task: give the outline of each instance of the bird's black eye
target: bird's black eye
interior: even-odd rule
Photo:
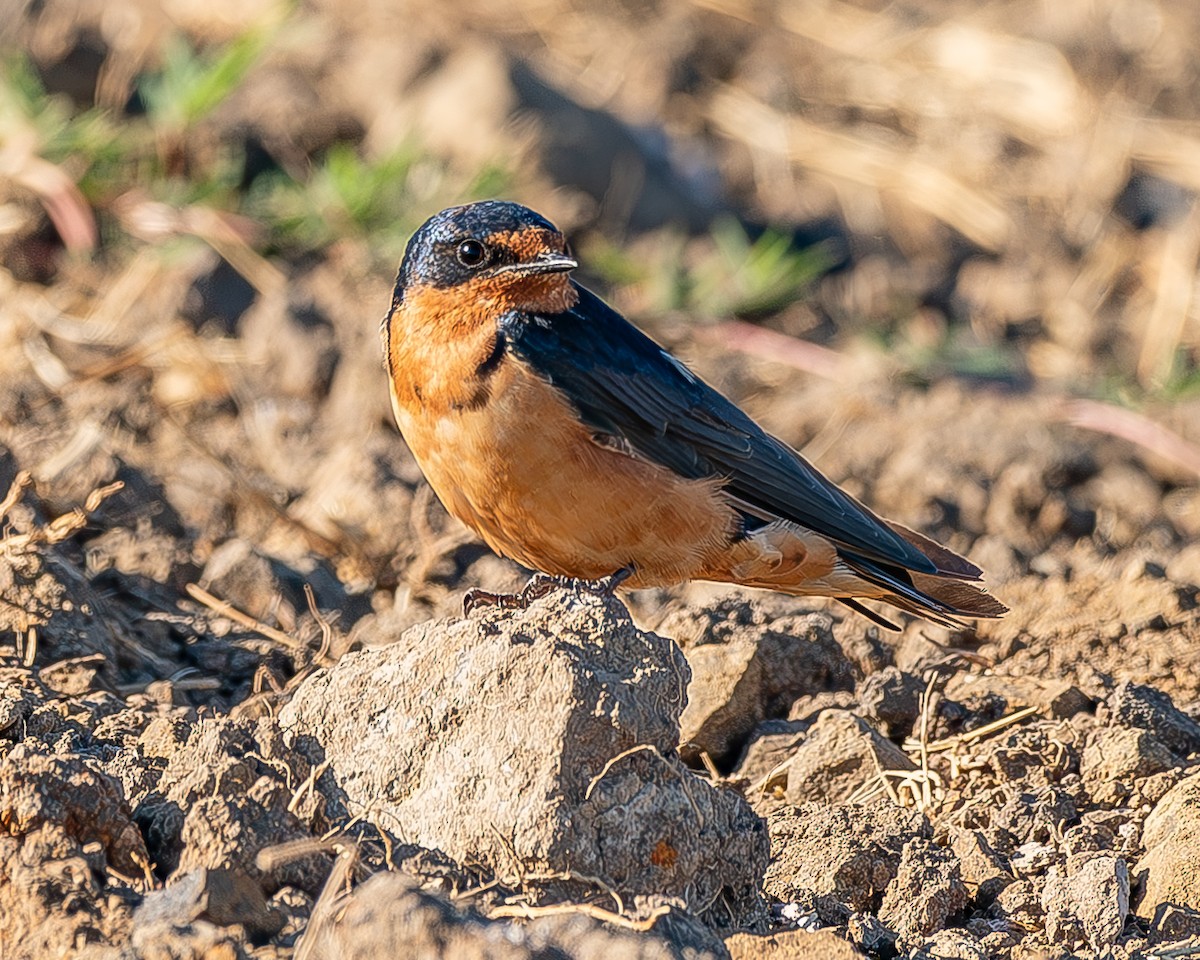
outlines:
[[[474,239],[466,239],[459,243],[457,250],[457,257],[460,263],[469,268],[479,267],[487,260],[487,249],[483,243]]]

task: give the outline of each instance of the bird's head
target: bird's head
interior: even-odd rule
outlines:
[[[572,306],[577,298],[569,280],[569,272],[579,265],[568,253],[565,237],[552,223],[528,208],[512,202],[491,200],[449,208],[430,218],[410,239],[400,268],[396,290],[397,305],[419,291],[422,297],[454,303],[465,309],[477,303],[504,310],[558,312]]]

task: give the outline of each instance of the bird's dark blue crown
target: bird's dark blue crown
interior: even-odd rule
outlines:
[[[397,279],[397,293],[402,299],[404,290],[414,284],[427,284],[439,287],[451,287],[467,278],[468,272],[452,254],[461,241],[472,238],[484,241],[495,234],[530,229],[558,230],[553,224],[531,209],[510,201],[488,200],[445,209],[430,218],[409,239]]]

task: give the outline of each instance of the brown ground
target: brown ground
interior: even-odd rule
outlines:
[[[0,129],[0,497],[0,903],[0,957],[55,957],[944,957],[1187,956],[1200,930],[1200,407],[1197,399],[1200,146],[1195,8],[1152,2],[886,5],[683,2],[606,9],[528,1],[502,16],[425,3],[309,4],[267,31],[274,41],[232,96],[164,149],[188,172],[247,144],[296,177],[334,141],[358,141],[367,157],[419,142],[393,222],[366,232],[330,217],[329,237],[303,252],[216,214],[217,202],[163,197],[131,167],[89,193],[103,241],[96,253],[63,254],[74,207],[10,113]],[[504,190],[569,228],[596,284],[662,341],[872,507],[970,554],[1012,613],[960,635],[914,622],[892,637],[835,607],[695,585],[628,596],[628,609],[585,595],[552,596],[526,613],[456,621],[466,588],[512,589],[525,574],[480,546],[441,511],[391,423],[375,335],[405,232],[498,166]],[[0,44],[29,54],[47,86],[88,104],[125,105],[138,72],[156,69],[172,22],[195,40],[217,44],[282,14],[272,2],[52,2],[6,14]],[[824,243],[827,273],[797,302],[762,304],[762,285],[715,249],[708,227],[722,213]],[[52,157],[73,178],[81,162]]]

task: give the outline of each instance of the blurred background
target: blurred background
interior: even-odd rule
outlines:
[[[1135,0],[981,3],[704,0],[625,4],[532,0],[500,5],[187,0],[5,2],[0,130],[3,141],[2,262],[15,280],[78,284],[91,271],[116,270],[150,246],[172,246],[183,258],[204,243],[221,258],[195,284],[189,314],[198,327],[214,321],[232,329],[257,296],[331,258],[350,260],[372,278],[361,294],[365,320],[387,303],[383,286],[413,228],[439,207],[470,198],[505,195],[532,204],[572,233],[591,279],[641,315],[686,311],[697,323],[736,316],[792,336],[842,348],[860,340],[875,344],[920,379],[953,372],[1014,383],[1054,382],[1076,392],[1136,399],[1177,397],[1195,386],[1200,335],[1194,297],[1200,230],[1192,193],[1200,181],[1196,5]]]
[[[40,497],[65,508],[114,478],[127,486],[106,505],[109,533],[87,542],[92,574],[116,569],[160,584],[221,583],[219,550],[236,540],[303,575],[349,623],[368,609],[446,604],[465,584],[507,582],[518,575],[445,521],[391,426],[376,336],[409,233],[443,205],[492,195],[523,201],[565,228],[584,264],[581,277],[860,496],[975,555],[999,581],[1063,567],[1035,559],[1053,544],[1088,540],[1103,554],[1138,544],[1167,556],[1200,537],[1200,323],[1197,296],[1200,166],[1200,5],[1139,0],[840,2],[836,0],[666,0],[656,3],[520,0],[506,5],[332,0],[3,0],[0,9],[0,437],[10,469],[30,469]],[[287,627],[277,582],[260,597],[226,577],[241,606]],[[1082,436],[1117,438],[1107,457]]]

